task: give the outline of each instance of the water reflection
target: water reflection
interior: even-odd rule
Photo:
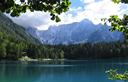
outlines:
[[[119,61],[46,61],[42,62],[0,62],[0,82],[122,82],[124,81],[120,81],[110,80],[108,79],[106,74],[105,73],[106,70],[113,69],[126,70],[128,69],[128,65],[124,63],[126,63],[126,61],[121,62]]]

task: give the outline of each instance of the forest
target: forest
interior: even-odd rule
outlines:
[[[15,60],[17,60],[22,57],[27,56],[33,59],[69,59],[73,60],[82,59],[103,59],[124,57],[128,57],[127,52],[128,54],[128,44],[123,42],[119,42],[103,43],[87,43],[81,44],[63,45],[47,45],[41,44],[43,45],[37,44],[35,44],[24,41],[19,40],[15,40],[5,36],[2,35],[4,35],[1,31],[0,36],[0,59]],[[4,39],[5,38],[7,39]]]
[[[34,59],[76,59],[97,59],[108,58],[123,57],[127,57],[128,50],[128,46],[127,42],[128,32],[127,25],[128,15],[124,15],[122,19],[121,19],[116,15],[110,16],[110,18],[108,19],[102,19],[102,21],[111,23],[111,29],[109,30],[113,31],[118,30],[119,32],[123,32],[126,40],[124,42],[120,42],[100,43],[86,43],[82,44],[66,45],[46,45],[40,44],[37,40],[33,38],[24,31],[26,30],[19,28],[13,28],[16,27],[20,27],[16,25],[9,19],[0,14],[1,16],[1,21],[0,19],[1,24],[0,25],[0,59],[6,59],[17,60],[22,57],[25,56],[27,56]],[[10,15],[14,17],[17,16],[18,16],[22,13],[25,13],[27,9],[28,9],[33,12],[34,11],[47,11],[49,12],[51,16],[51,20],[56,20],[54,21],[59,22],[60,20],[58,16],[60,13],[68,11],[69,9],[70,4],[71,4],[69,0],[62,0],[62,2],[58,1],[49,2],[46,0],[47,1],[42,1],[39,5],[39,1],[29,1],[27,4],[22,1],[20,2],[24,4],[23,5],[19,5],[14,2],[13,0],[11,1],[7,1],[0,1],[1,5],[0,6],[0,12],[4,13],[4,12],[8,13],[12,13]],[[113,2],[118,3],[120,2],[125,3],[127,4],[127,0],[117,1],[119,0],[112,0]],[[44,7],[44,8],[40,6],[41,5],[45,6]],[[46,3],[46,5],[42,4],[45,3]],[[52,5],[55,4],[57,5]]]

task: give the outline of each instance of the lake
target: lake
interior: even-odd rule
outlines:
[[[124,82],[122,81],[110,80],[108,79],[106,74],[105,71],[111,69],[116,69],[121,70],[123,71],[128,69],[128,65],[127,60],[119,61],[121,60],[99,60],[79,61],[69,60],[71,61],[52,61],[34,62],[17,62],[1,61],[0,64],[0,82]]]

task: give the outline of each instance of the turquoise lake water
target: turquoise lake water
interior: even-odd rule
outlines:
[[[105,61],[103,60],[98,61],[95,60],[91,61],[53,61],[35,62],[4,62],[6,61],[0,62],[0,82],[123,82],[125,81],[121,81],[111,80],[108,79],[106,74],[105,71],[111,69],[116,69],[124,71],[124,70],[128,70],[128,64],[126,59],[126,61],[112,60],[108,61],[110,60]],[[125,82],[128,82],[126,80]]]

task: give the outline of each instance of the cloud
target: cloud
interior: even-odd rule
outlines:
[[[46,13],[37,11],[33,12],[27,11],[26,13],[21,15],[22,16],[16,17],[11,17],[9,16],[14,22],[18,24],[27,28],[28,27],[37,27],[35,28],[41,27],[38,29],[45,29],[51,25],[53,24],[51,23],[55,23],[51,20],[50,21],[50,17],[49,13]],[[42,26],[42,27],[39,26],[43,25]]]
[[[82,2],[86,4],[91,3],[96,1],[94,0],[79,0]]]
[[[91,3],[84,7],[86,8],[84,8],[85,10],[77,14],[80,16],[84,16],[83,17],[88,19],[94,22],[95,23],[99,23],[101,18],[108,17],[111,15],[119,14],[120,10],[121,12],[120,8],[121,4],[115,4],[110,0],[102,0],[98,1],[95,1]]]
[[[85,6],[78,5],[76,2],[70,9],[68,12],[64,13],[63,12],[60,16],[61,20],[61,22],[57,23],[53,21],[50,20],[50,16],[49,13],[39,12],[35,12],[33,13],[29,11],[26,13],[17,18],[12,18],[12,20],[18,24],[19,24],[26,27],[35,27],[41,30],[41,29],[44,30],[49,29],[47,28],[51,25],[56,25],[67,24],[75,22],[78,22],[84,19],[88,19],[92,21],[95,24],[97,24],[101,22],[101,18],[108,17],[111,15],[112,15],[116,14],[121,16],[125,13],[128,8],[128,6],[124,4],[115,4],[110,0],[80,0],[84,5]],[[76,9],[76,5],[74,5],[77,4],[77,6],[77,7]],[[73,1],[75,0],[70,0]]]

